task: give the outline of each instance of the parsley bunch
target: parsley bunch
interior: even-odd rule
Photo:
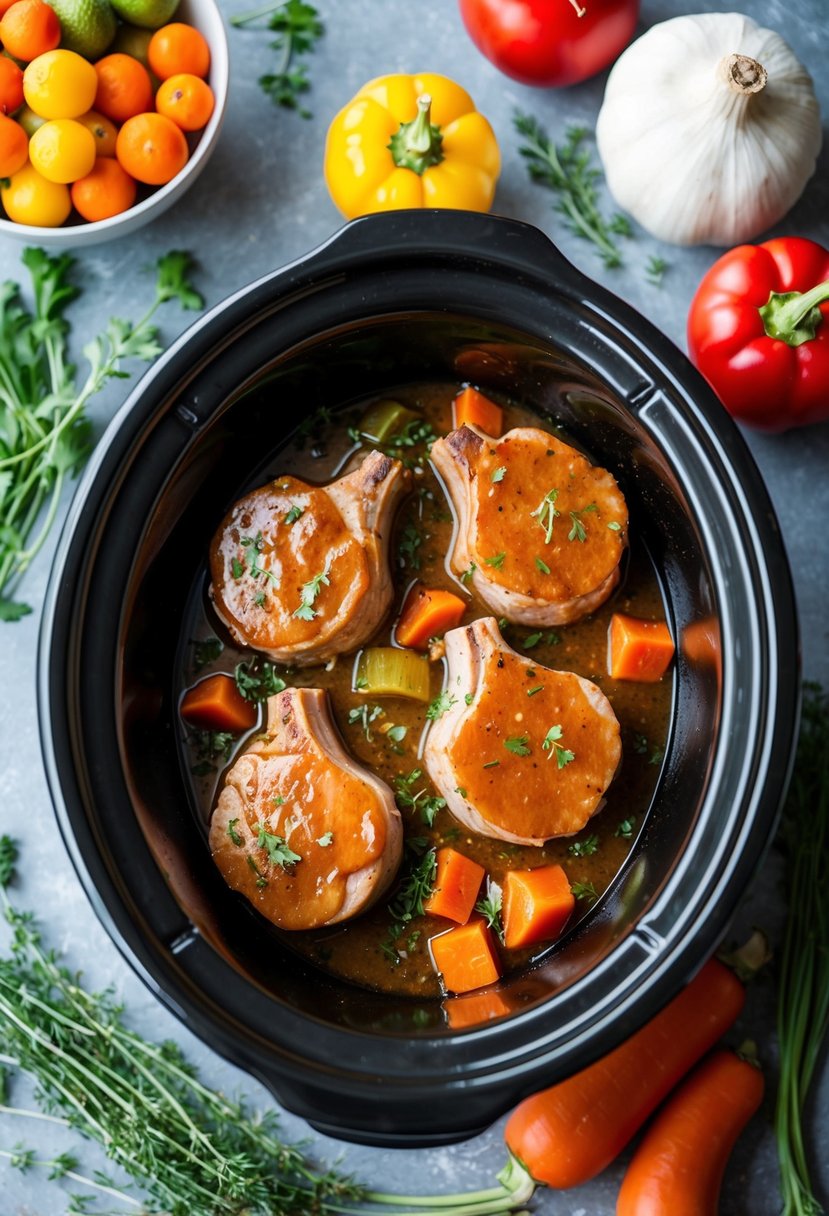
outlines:
[[[64,483],[79,471],[91,450],[91,426],[85,411],[89,401],[111,378],[128,376],[121,366],[129,358],[151,361],[162,351],[151,318],[162,303],[176,297],[185,309],[200,309],[204,302],[188,281],[191,260],[187,252],[169,252],[158,261],[155,299],[138,323],[112,318],[105,332],[86,344],[82,350],[89,368],[82,380],[68,357],[69,325],[63,314],[80,290],[69,279],[74,260],[67,255],[52,256],[37,248],[27,248],[21,258],[31,277],[33,309],[24,304],[20,284],[9,280],[0,286],[0,536],[0,620],[15,621],[32,610],[14,597],[23,575],[46,540],[56,516]]]
[[[277,35],[269,45],[279,56],[275,70],[258,78],[260,87],[276,106],[298,111],[302,118],[311,118],[311,113],[300,104],[300,96],[310,90],[307,64],[299,57],[312,51],[325,30],[317,9],[303,0],[278,0],[252,12],[231,17],[231,25],[242,26],[268,16],[267,28]]]

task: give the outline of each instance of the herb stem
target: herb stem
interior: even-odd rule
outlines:
[[[87,1177],[70,1169],[61,1170],[60,1177],[66,1178],[131,1205],[137,1209],[143,1206],[141,1202],[123,1191]],[[40,1160],[32,1159],[27,1161],[27,1167],[53,1168],[59,1163],[54,1160]],[[19,1158],[19,1153],[0,1149],[0,1157],[15,1161]]]

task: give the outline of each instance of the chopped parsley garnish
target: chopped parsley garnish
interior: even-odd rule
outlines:
[[[484,564],[497,569],[500,569],[503,565],[506,555],[506,551],[502,551],[491,557],[484,558]]]
[[[551,569],[540,557],[536,556],[534,560],[536,567],[542,574],[547,575],[551,574]]]
[[[231,561],[231,571],[233,579],[236,580],[240,579],[245,573],[245,565],[237,557],[233,557]]]
[[[585,514],[597,511],[597,504],[591,503],[579,510],[571,510],[569,513],[572,523],[571,529],[568,533],[568,540],[572,541],[576,540],[582,543],[586,542],[587,532],[581,517]]]
[[[196,758],[198,763],[191,768],[191,772],[198,777],[202,777],[216,770],[216,761],[228,759],[236,737],[233,733],[214,731],[202,730],[190,732],[189,738],[194,747]]]
[[[646,736],[640,733],[636,733],[634,736],[633,745],[634,751],[638,754],[642,755],[647,754],[650,745]]]
[[[304,513],[305,508],[292,504],[289,510],[284,517],[284,523],[287,525],[291,525],[297,521]]]
[[[576,758],[574,753],[557,742],[562,738],[563,730],[559,724],[555,724],[549,730],[542,743],[542,749],[549,752],[548,760],[555,756],[557,761],[558,768],[562,769]]]
[[[259,564],[258,555],[264,550],[264,539],[260,530],[255,537],[242,537],[240,543],[247,552],[248,569],[252,578],[257,579],[260,574],[278,586],[279,580],[276,575]],[[234,570],[234,578],[239,577]]]
[[[409,521],[402,530],[398,544],[398,552],[402,565],[407,566],[413,570],[419,570],[421,566],[421,555],[419,551],[422,545],[423,537],[414,523]]]
[[[527,689],[526,691],[528,696],[533,696],[542,691],[545,686],[543,684],[539,684]]]
[[[437,720],[455,704],[457,703],[457,698],[447,690],[444,690],[430,702],[426,711],[426,718],[431,721]]]
[[[571,885],[571,891],[576,900],[580,901],[584,900],[588,900],[592,903],[598,899],[598,894],[592,882],[576,882]]]
[[[235,824],[238,823],[238,816],[228,821],[227,830],[227,834],[231,841],[236,846],[240,846],[243,842],[241,836],[235,828]]]
[[[543,641],[544,645],[558,645],[560,641],[559,635],[554,631],[548,631],[545,633],[540,631],[528,635],[522,644],[523,649],[531,649]]]
[[[475,911],[479,912],[485,919],[487,926],[495,931],[502,943],[504,939],[504,933],[502,919],[502,890],[499,884],[488,878],[485,897],[478,901],[475,905]]]
[[[621,531],[621,524],[617,521],[611,521],[606,524],[608,529],[612,531],[617,532]]]
[[[503,480],[507,470],[505,466],[500,466],[494,470],[491,475],[491,482],[495,484],[499,483]]]
[[[634,832],[636,821],[636,815],[630,815],[620,821],[615,831],[614,835],[623,839],[630,839]]]
[[[656,255],[650,257],[645,269],[646,278],[648,282],[657,287],[661,286],[663,276],[669,267],[669,263],[664,259]]]
[[[367,741],[372,742],[374,737],[369,725],[379,718],[385,716],[382,708],[379,704],[372,705],[365,703],[358,707],[354,707],[348,712],[348,725],[361,724]]]
[[[271,800],[274,805],[279,806],[284,805],[285,801],[284,797],[280,795],[275,795]]]
[[[586,857],[594,854],[598,851],[599,845],[598,835],[592,834],[583,840],[574,842],[568,846],[568,852],[575,857]]]
[[[431,848],[412,864],[389,906],[391,921],[386,939],[381,945],[382,952],[396,965],[401,960],[396,944],[413,919],[424,914],[424,903],[432,892],[436,871],[436,852]]]
[[[541,527],[545,532],[545,544],[550,544],[552,537],[555,518],[560,514],[555,505],[559,492],[558,488],[553,488],[546,494],[537,508],[531,513],[532,517],[537,519]]]
[[[471,580],[477,568],[476,564],[473,561],[460,577],[462,584],[467,585]]]
[[[397,744],[401,743],[407,734],[408,728],[404,725],[392,725],[386,733],[386,738],[392,742]]]
[[[286,682],[278,675],[276,667],[271,661],[257,658],[247,661],[243,661],[237,664],[234,673],[237,690],[245,699],[255,702],[261,702],[282,691],[287,687]]]
[[[471,705],[474,699],[473,693],[465,693],[464,696],[464,701],[467,706]]]
[[[268,880],[261,872],[254,859],[250,854],[246,854],[246,861],[250,869],[253,871],[256,876],[256,886],[261,889],[268,885]]]
[[[531,754],[531,749],[529,745],[529,737],[525,735],[515,737],[509,737],[504,740],[504,745],[507,750],[520,757],[524,757]]]
[[[334,837],[333,832],[329,830],[317,839],[315,843],[321,847],[326,848],[332,844]]]
[[[413,418],[408,421],[402,429],[388,439],[385,454],[400,459],[406,467],[411,468],[415,465],[422,465],[437,437],[430,423],[420,418]],[[410,449],[422,445],[425,451],[413,457],[406,456],[402,449]]]
[[[462,798],[467,799],[467,790],[463,787],[459,786],[455,788],[454,792],[458,793]]]
[[[651,765],[658,765],[661,763],[664,756],[664,749],[657,745],[653,750],[648,762]]]
[[[224,648],[223,644],[218,637],[212,637],[192,642],[193,650],[193,664],[196,670],[199,670],[220,656]]]
[[[285,869],[301,860],[301,856],[290,849],[284,837],[269,832],[261,821],[257,825],[257,846],[265,849],[271,864]]]
[[[499,766],[501,761],[496,759],[491,761],[484,764],[482,768],[486,769]]]
[[[446,800],[438,796],[430,796],[425,787],[415,792],[413,787],[419,783],[423,773],[422,769],[416,768],[406,776],[399,774],[394,778],[396,803],[400,809],[416,811],[420,816],[423,823],[431,828],[438,812],[446,806]]]
[[[302,587],[301,591],[300,606],[291,614],[295,618],[311,621],[318,615],[318,611],[313,607],[321,591],[323,585],[330,586],[328,574],[330,566],[326,564],[325,568],[305,583]]]

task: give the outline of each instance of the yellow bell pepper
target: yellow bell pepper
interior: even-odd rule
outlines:
[[[333,200],[347,218],[374,212],[405,208],[434,207],[489,211],[501,163],[498,146],[489,122],[475,110],[474,103],[464,89],[443,75],[425,73],[413,75],[388,75],[368,82],[333,120],[328,132],[325,154],[325,178]]]

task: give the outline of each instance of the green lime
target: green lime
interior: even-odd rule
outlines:
[[[153,34],[152,30],[125,23],[119,25],[111,50],[112,52],[126,54],[138,60],[144,67],[148,67],[148,47]]]
[[[179,0],[112,0],[112,6],[117,14],[125,21],[141,27],[154,30],[168,23],[177,9]]]
[[[116,17],[109,0],[50,0],[50,4],[59,18],[62,34],[61,47],[77,53],[89,60],[95,60],[104,54],[115,36],[116,28]]]

